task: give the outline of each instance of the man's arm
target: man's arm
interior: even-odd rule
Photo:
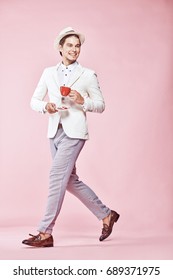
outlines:
[[[44,70],[42,75],[38,83],[33,95],[31,99],[30,105],[32,109],[36,111],[41,113],[45,113],[46,111],[45,106],[46,108],[47,102],[44,101],[44,99],[47,93],[47,87],[45,79],[45,71],[47,70]]]
[[[69,95],[70,99],[77,104],[82,105],[84,111],[96,112],[101,113],[104,111],[105,107],[105,103],[100,88],[96,74],[92,71],[92,74],[88,77],[87,75],[86,78],[86,83],[85,85],[87,90],[83,96],[77,91],[72,89]]]

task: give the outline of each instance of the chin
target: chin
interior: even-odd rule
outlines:
[[[72,58],[74,59],[69,59],[69,63],[70,61],[71,63],[76,61],[77,58]]]
[[[79,57],[77,56],[73,57],[75,56],[70,56],[69,59],[71,60],[75,60]]]

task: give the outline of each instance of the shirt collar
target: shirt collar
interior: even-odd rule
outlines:
[[[75,62],[67,66],[65,65],[61,62],[60,65],[60,69],[62,70],[69,69],[67,70],[72,71],[78,64],[78,63],[76,60]]]

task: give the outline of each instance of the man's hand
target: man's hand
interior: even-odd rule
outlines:
[[[83,105],[84,103],[84,99],[81,95],[80,93],[75,90],[71,90],[68,96],[69,96],[72,101],[78,104]]]
[[[52,114],[56,112],[58,112],[58,110],[56,108],[56,104],[54,103],[47,103],[45,107],[45,109],[46,109],[48,113]]]

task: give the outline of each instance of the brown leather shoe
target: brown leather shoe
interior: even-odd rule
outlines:
[[[114,223],[117,222],[120,216],[118,213],[112,210],[111,211],[111,217],[110,221],[109,226],[107,224],[103,224],[102,234],[101,235],[99,239],[101,241],[103,241],[105,239],[111,234]]]
[[[41,235],[40,234],[36,235],[28,234],[33,237],[26,239],[22,241],[23,244],[36,247],[53,247],[53,237],[52,235],[49,237],[45,239],[41,239]]]

